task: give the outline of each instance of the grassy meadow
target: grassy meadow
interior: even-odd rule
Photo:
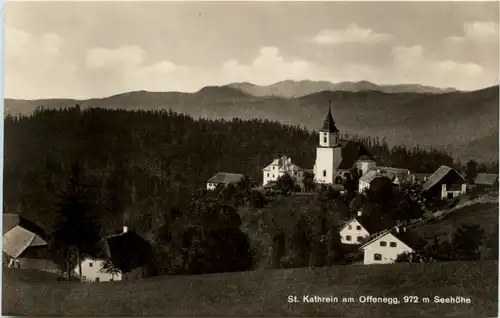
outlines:
[[[236,273],[190,276],[167,276],[135,281],[110,282],[97,284],[57,282],[54,277],[38,277],[19,270],[8,269],[4,271],[3,290],[3,314],[15,316],[24,315],[68,315],[117,316],[121,315],[174,316],[348,316],[358,317],[419,316],[447,316],[490,317],[497,315],[497,273],[498,263],[494,261],[422,264],[360,265],[327,267],[310,269],[264,270]],[[301,299],[303,295],[355,297],[356,303],[287,303],[288,295],[294,295]],[[399,297],[401,304],[363,304],[358,302],[358,297],[371,295],[377,297]],[[462,296],[471,298],[471,304],[437,304],[432,301],[434,296]],[[403,296],[431,297],[431,303],[403,304]]]

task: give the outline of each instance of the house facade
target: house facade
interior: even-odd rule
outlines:
[[[291,159],[286,156],[281,157],[276,159],[269,165],[263,169],[263,186],[276,181],[285,174],[289,174],[288,175],[297,182],[302,182],[305,170],[296,165],[292,163]]]
[[[466,184],[466,179],[456,170],[450,167],[443,165],[436,170],[427,180],[423,185],[423,189],[427,197],[431,198],[448,199],[452,199],[460,196],[466,194],[467,185]]]
[[[375,167],[376,165],[372,155],[366,150],[362,144],[355,142],[339,141],[339,131],[333,119],[331,111],[331,106],[329,106],[328,112],[323,124],[319,132],[319,140],[316,152],[316,159],[314,167],[314,181],[319,184],[330,184],[341,183],[343,179],[347,178],[353,169],[357,170],[359,175],[363,175]]]
[[[244,174],[230,173],[224,172],[220,172],[207,180],[206,186],[207,190],[214,190],[220,185],[226,186],[232,183],[236,183],[240,181],[244,178]]]
[[[388,228],[391,228],[395,225],[391,222],[382,220],[380,217],[371,216],[364,214],[361,210],[357,212],[357,216],[353,218],[344,224],[341,228],[339,232],[341,239],[341,244],[346,244],[359,245],[366,241],[369,237]]]
[[[354,218],[349,221],[342,227],[340,231],[341,241],[342,244],[352,244],[356,245],[361,243],[364,239],[370,235],[370,234],[361,224],[357,219],[358,218]]]
[[[82,281],[89,282],[99,282],[114,281],[118,281],[122,280],[122,273],[117,273],[113,274],[107,273],[103,270],[103,266],[107,260],[97,258],[93,259],[88,257],[87,259],[83,260],[81,264],[82,272]],[[76,272],[79,274],[79,268],[77,265],[74,270]]]
[[[364,258],[363,262],[365,265],[378,264],[387,264],[394,263],[399,255],[405,253],[411,253],[421,247],[425,246],[426,242],[403,227],[394,227],[394,228],[380,233],[364,244],[360,248],[364,254]]]

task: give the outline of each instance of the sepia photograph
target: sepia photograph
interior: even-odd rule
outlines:
[[[336,317],[498,317],[499,170],[499,1],[364,1],[11,1],[3,4],[4,36],[2,227],[1,313],[5,316]]]

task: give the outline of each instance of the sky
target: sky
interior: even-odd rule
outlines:
[[[10,2],[5,4],[5,96],[9,98],[35,99],[40,98],[97,98],[136,90],[194,92],[205,86],[242,82],[267,85],[284,80],[370,81],[379,84],[417,84],[473,90],[498,84],[499,66],[498,2],[214,2]]]

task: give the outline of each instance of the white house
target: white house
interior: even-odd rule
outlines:
[[[358,192],[362,194],[365,190],[370,188],[371,183],[375,178],[379,176],[376,170],[370,170],[359,178],[358,188]]]
[[[339,140],[339,131],[333,119],[330,106],[327,115],[324,121],[323,125],[319,131],[319,141],[316,152],[316,159],[314,167],[314,178],[316,183],[323,184],[332,184],[339,183],[349,175],[352,169],[356,169],[361,176],[377,166],[371,154],[365,148],[361,143],[349,141],[349,142]]]
[[[232,183],[236,183],[243,179],[245,175],[241,174],[233,173],[220,172],[215,175],[209,179],[207,180],[207,184],[206,186],[207,190],[215,190],[218,185],[222,185],[226,186]]]
[[[287,173],[290,176],[297,181],[301,182],[303,178],[304,173],[304,169],[303,169],[296,165],[292,163],[291,159],[286,156],[281,157],[276,159],[269,165],[263,169],[263,186],[271,182],[277,181],[280,177]]]
[[[375,235],[358,249],[364,252],[364,265],[373,264],[387,264],[394,263],[398,256],[399,255],[405,253],[411,253],[427,244],[424,240],[409,231],[404,227],[395,227],[393,228]]]
[[[357,216],[346,222],[339,232],[341,239],[341,244],[360,244],[364,241],[370,236],[387,228],[391,228],[394,224],[383,221],[380,217],[371,217],[367,215],[363,215],[362,211],[358,211]]]
[[[133,231],[129,231],[127,226],[124,226],[122,232],[117,234],[108,236],[104,238],[98,243],[97,247],[99,251],[95,257],[86,259],[82,261],[82,278],[86,281],[95,282],[123,280],[141,278],[143,273],[142,270],[144,265],[151,259],[152,253],[152,248],[149,242]],[[118,274],[112,274],[104,272],[102,268],[106,261],[110,261],[117,270]],[[78,272],[78,265],[74,269]]]
[[[465,178],[457,171],[450,167],[443,165],[436,170],[427,180],[422,187],[425,192],[427,196],[442,199],[450,199],[466,194],[466,189],[467,187]]]
[[[106,261],[105,259],[96,259],[88,258],[82,261],[82,281],[93,282],[116,281],[122,280],[122,273],[114,274],[110,274],[103,271],[102,272],[102,268]],[[79,268],[77,265],[74,270],[79,274]]]

